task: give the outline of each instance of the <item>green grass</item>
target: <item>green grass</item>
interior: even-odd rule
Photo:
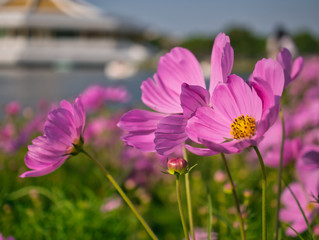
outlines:
[[[100,209],[105,200],[117,196],[116,191],[94,164],[82,154],[67,160],[65,164],[56,171],[43,177],[20,179],[19,175],[27,169],[23,160],[26,149],[22,149],[21,151],[11,156],[2,154],[0,158],[0,180],[1,184],[0,193],[0,232],[5,236],[11,235],[18,239],[43,239],[47,240],[72,239],[149,239],[147,234],[127,206],[123,204],[113,211],[103,212]],[[212,229],[219,234],[219,239],[231,240],[240,238],[232,195],[225,188],[226,182],[215,182],[214,173],[219,169],[225,169],[219,156],[201,158],[191,154],[191,164],[198,163],[191,173],[191,187],[195,227],[207,228],[208,216],[207,188],[211,194],[213,214]],[[158,181],[154,181],[148,186],[141,186],[125,190],[143,216],[160,239],[183,239],[183,232],[177,207],[174,178],[175,177],[158,172],[162,176]],[[244,155],[234,155],[229,161],[230,169],[237,186],[237,190],[240,202],[243,206],[245,217],[247,239],[261,239],[261,171],[257,163],[247,163]],[[104,151],[96,155],[111,172],[120,185],[124,186],[125,181],[129,173],[127,169],[121,167],[117,154],[108,154]],[[268,222],[269,240],[273,236],[275,221],[275,201],[276,195],[274,191],[277,175],[276,170],[267,169],[268,179]],[[182,178],[182,186],[183,202],[186,211],[186,205],[184,182]],[[252,191],[252,197],[244,197],[243,193],[247,190]],[[287,168],[284,176],[289,176],[292,169]],[[122,147],[118,147],[119,152]],[[306,232],[303,236],[307,236]]]

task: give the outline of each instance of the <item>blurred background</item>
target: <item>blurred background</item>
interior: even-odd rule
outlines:
[[[295,175],[294,164],[302,144],[319,144],[318,134],[319,120],[319,0],[300,1],[296,0],[284,1],[270,0],[261,2],[252,0],[201,1],[93,0],[0,0],[0,190],[0,236],[12,236],[16,239],[50,239],[54,240],[75,239],[149,239],[139,223],[119,198],[117,193],[95,166],[82,155],[73,157],[54,173],[38,178],[19,178],[20,174],[28,170],[24,162],[24,157],[33,138],[43,134],[43,125],[49,111],[62,99],[72,100],[81,94],[85,100],[87,119],[85,135],[85,148],[102,162],[124,189],[160,239],[171,240],[183,238],[176,202],[174,178],[163,174],[160,162],[165,162],[166,158],[150,153],[144,153],[124,145],[120,138],[123,133],[116,125],[122,115],[133,107],[146,108],[141,103],[140,83],[155,74],[159,58],[176,46],[186,47],[193,52],[201,64],[205,77],[209,80],[211,52],[215,36],[221,31],[229,35],[235,56],[233,72],[247,79],[258,59],[275,56],[282,47],[288,48],[295,59],[300,55],[305,58],[304,68],[297,79],[286,92],[283,101],[284,114],[287,119],[287,138],[298,145],[297,153],[287,154],[288,162],[284,175],[287,182],[292,182]],[[232,240],[239,236],[239,224],[236,220],[236,212],[223,165],[218,156],[200,158],[190,154],[191,165],[198,163],[191,175],[194,215],[197,231],[205,234],[207,226],[211,226],[221,239]],[[261,177],[257,161],[250,152],[246,151],[241,155],[233,155],[230,162],[247,226],[247,239],[260,239]],[[267,170],[269,184],[268,197],[269,233],[273,232],[275,218],[277,167],[269,164]],[[279,137],[274,135],[270,142],[276,146],[264,146],[265,152],[279,151]],[[319,218],[312,223],[319,236]],[[304,233],[304,239],[310,239],[308,233]],[[275,161],[274,154],[268,157]],[[216,239],[216,234],[212,234],[212,239]]]
[[[73,0],[0,0],[0,100],[2,104],[15,100],[21,101],[24,106],[35,106],[40,99],[56,100],[78,96],[89,84],[124,85],[129,87],[133,97],[132,104],[139,103],[140,92],[139,88],[141,81],[152,75],[155,70],[158,58],[175,46],[181,46],[190,49],[202,63],[204,73],[208,77],[210,55],[214,37],[218,32],[223,31],[229,35],[235,52],[234,72],[245,75],[251,72],[257,59],[268,56],[274,56],[282,44],[290,49],[294,56],[316,54],[319,50],[318,1],[311,0],[306,3],[294,0],[289,2],[273,0],[261,3],[250,0],[241,2],[233,1],[214,2],[210,1],[201,1],[197,3],[190,1],[165,1],[156,2],[143,0],[135,1],[106,1],[94,0],[86,1]]]

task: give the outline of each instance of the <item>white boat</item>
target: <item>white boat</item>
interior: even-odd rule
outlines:
[[[146,27],[134,24],[129,20],[106,14],[96,7],[83,1],[69,0],[0,0],[0,65],[17,65],[21,64],[42,65],[58,65],[66,63],[70,64],[89,65],[99,65],[103,66],[110,61],[141,61],[146,59],[149,55],[149,49],[141,43],[147,31]],[[140,49],[140,54],[136,55],[132,54],[132,49]]]

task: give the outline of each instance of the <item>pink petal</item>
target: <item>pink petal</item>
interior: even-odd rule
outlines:
[[[299,221],[294,222],[291,226],[294,230],[300,234],[307,230],[307,225],[304,219],[300,219]],[[297,236],[297,235],[291,228],[287,228],[286,233],[287,236]]]
[[[272,59],[262,59],[256,63],[255,68],[252,75],[252,79],[258,78],[263,80],[269,83],[275,96],[277,96],[276,102],[277,101],[278,102],[283,91],[285,81],[284,72],[282,66],[276,61]]]
[[[227,84],[231,92],[236,104],[237,104],[241,114],[246,115],[253,116],[257,122],[261,117],[262,113],[262,103],[260,98],[254,88],[252,88],[240,77],[236,75],[230,75],[228,79],[228,84]]]
[[[165,114],[158,113],[142,110],[135,109],[123,115],[119,123],[118,122],[118,126],[125,131],[127,131],[130,133],[123,135],[122,139],[127,145],[132,146],[143,151],[155,151],[155,145],[154,141],[155,135],[155,130],[157,129],[157,125],[160,120],[166,116]]]
[[[200,143],[199,139],[205,139],[219,143],[225,141],[225,138],[231,138],[230,134],[231,128],[230,130],[231,120],[227,119],[221,114],[213,109],[209,107],[201,107],[197,109],[196,113],[193,117],[189,119],[186,129],[186,132],[189,138],[195,142]]]
[[[253,78],[255,79],[251,79],[250,83],[253,87],[257,94],[261,99],[262,103],[262,112],[265,112],[268,108],[272,107],[275,103],[275,97],[272,90],[270,85],[265,81],[259,78]]]
[[[285,87],[291,82],[291,78],[290,75],[292,67],[292,56],[289,50],[285,48],[282,48],[280,52],[277,54],[277,58],[276,59],[281,65],[284,71],[285,79]]]
[[[262,118],[257,124],[257,132],[255,138],[257,139],[262,137],[265,133],[275,122],[277,120],[280,108],[280,104],[277,104],[272,107],[266,110],[263,114]]]
[[[239,149],[233,146],[234,144],[231,142],[225,143],[221,143],[221,144],[206,140],[207,139],[199,139],[200,142],[207,147],[213,151],[217,153],[221,153],[222,152],[227,154],[231,154],[240,152],[241,149]]]
[[[209,90],[210,94],[212,94],[216,86],[219,82],[226,82],[227,80],[228,75],[230,75],[233,65],[234,53],[233,49],[230,44],[230,40],[228,36],[223,33],[219,33],[215,39],[211,57],[211,68],[210,85]]]
[[[235,75],[230,75],[229,79],[227,84],[219,84],[215,89],[212,99],[213,108],[223,116],[228,119],[229,125],[236,118],[242,115],[246,116],[246,115],[254,117],[257,122],[261,117],[262,107],[262,103],[260,99],[254,89],[251,89],[249,85],[241,78]]]
[[[294,194],[299,202],[304,211],[305,211],[308,203],[304,192],[301,185],[299,183],[295,182],[289,185],[291,190]],[[300,213],[300,211],[296,201],[291,193],[288,188],[285,188],[281,196],[281,201],[286,207],[287,208],[291,210],[299,210]]]
[[[194,154],[198,155],[199,156],[212,156],[217,154],[221,152],[212,151],[211,149],[205,148],[199,148],[188,145],[185,145],[185,148]]]
[[[158,73],[160,77],[168,88],[173,90],[180,94],[181,90],[181,85],[185,82],[191,85],[197,85],[206,88],[203,74],[199,63],[193,54],[188,50],[180,47],[176,47],[169,52],[165,56],[161,57],[158,66]]]
[[[293,222],[297,219],[299,219],[299,211],[296,209],[295,211],[291,211],[291,209],[281,209],[279,213],[279,217],[281,221],[289,222]]]
[[[158,66],[158,74],[154,74],[154,82],[151,78],[144,82],[141,87],[142,91],[142,101],[151,108],[157,111],[165,113],[181,113],[182,111],[180,104],[181,85],[185,82],[191,85],[197,85],[205,88],[205,81],[201,70],[200,65],[194,55],[187,49],[176,47],[160,59]]]
[[[305,146],[304,146],[299,156],[298,163],[298,168],[302,168],[302,169],[311,171],[312,170],[318,170],[319,168],[319,146],[315,145],[307,145]]]
[[[305,60],[301,57],[297,57],[299,58],[296,58],[293,64],[291,74],[291,79],[293,80],[297,78],[301,71],[303,67],[304,61]]]
[[[156,111],[166,113],[181,113],[182,109],[180,105],[180,98],[177,92],[166,87],[164,83],[158,74],[154,74],[154,80],[150,78],[143,82],[141,86],[142,94],[141,98],[144,104],[148,106]]]
[[[62,160],[57,162],[54,164],[42,169],[29,171],[24,173],[20,175],[21,178],[30,177],[36,177],[45,175],[50,173],[56,170],[57,169],[65,162],[66,158]]]
[[[50,138],[56,138],[60,139],[60,137],[65,144],[70,144],[74,141],[73,140],[77,138],[77,135],[76,130],[73,123],[73,117],[70,112],[64,109],[59,108],[52,111],[48,114],[48,117],[45,123],[44,128],[45,135],[49,137]]]
[[[147,132],[154,131],[157,127],[158,121],[168,115],[144,110],[135,109],[130,111],[123,115],[118,124],[118,127],[124,130],[124,131],[135,132],[137,131],[142,132]]]
[[[32,140],[32,145],[38,146],[39,147],[45,150],[46,150],[59,153],[64,152],[68,149],[69,146],[59,142],[55,142],[51,140],[51,141],[45,136],[40,136]]]
[[[131,146],[144,152],[155,152],[155,145],[154,140],[155,136],[154,132],[133,132],[123,136],[122,139],[128,146]]]
[[[209,92],[205,89],[199,86],[191,86],[185,83],[182,86],[181,101],[181,105],[183,109],[183,113],[186,118],[190,118],[195,112],[197,108],[204,106],[209,106],[210,97]]]
[[[26,166],[32,169],[42,169],[52,165],[56,163],[57,162],[64,160],[68,158],[68,156],[59,155],[53,156],[55,155],[48,156],[39,154],[41,153],[31,152],[30,151],[26,154],[25,158],[25,162]]]
[[[81,96],[77,97],[74,104],[74,119],[76,127],[78,131],[78,136],[82,135],[83,133],[84,128],[86,119],[84,108],[81,100]]]
[[[164,155],[168,155],[172,153],[177,149],[181,147],[185,140],[188,138],[185,132],[186,125],[187,123],[187,119],[182,115],[170,115],[160,120],[158,124],[157,129],[155,132],[155,139],[154,141],[156,145],[156,150],[159,154]]]

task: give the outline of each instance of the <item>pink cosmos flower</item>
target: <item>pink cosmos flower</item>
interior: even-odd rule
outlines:
[[[21,108],[21,106],[19,102],[17,101],[13,101],[9,103],[5,106],[5,113],[9,116],[16,116],[19,112]]]
[[[312,130],[307,132],[303,138],[303,142],[305,145],[309,145],[318,144],[319,146],[319,129],[317,128],[316,128]]]
[[[277,55],[277,60],[281,65],[284,70],[285,78],[285,86],[283,87],[287,87],[289,83],[290,83],[297,78],[300,73],[303,66],[303,58],[301,57],[296,58],[294,62],[292,62],[292,56],[289,50],[285,48],[282,48],[280,52]]]
[[[204,77],[199,63],[191,52],[184,48],[176,47],[160,59],[157,72],[152,79],[150,78],[143,82],[141,87],[142,93],[142,101],[149,107],[157,112],[135,109],[125,114],[120,121],[118,126],[128,132],[122,138],[127,144],[143,151],[156,151],[163,155],[169,155],[182,145],[188,137],[185,132],[187,120],[199,106],[206,106],[210,104],[210,96],[218,82],[225,82],[232,69],[233,61],[233,50],[230,44],[229,37],[223,33],[219,33],[215,40],[212,52],[211,65],[211,73],[209,91],[206,90]],[[187,99],[187,93],[191,94],[192,102],[183,104],[181,98]],[[199,152],[203,151],[206,155],[214,155],[212,151],[205,149],[198,149]],[[182,84],[186,90],[185,94],[181,97],[182,89]]]
[[[318,197],[319,191],[319,146],[313,145],[308,145],[303,148],[298,158],[296,167],[301,183],[292,183],[290,186],[301,206],[310,224],[313,220],[319,213],[319,204],[315,202]],[[286,188],[282,194],[281,200],[285,207],[280,212],[280,219],[283,221],[290,222],[292,227],[299,233],[304,232],[307,228],[307,226],[303,216],[297,204],[289,190]],[[287,229],[286,235],[296,236],[295,232],[291,229]]]
[[[32,145],[28,145],[28,151],[25,157],[25,163],[32,170],[24,173],[19,177],[33,177],[45,175],[54,171],[61,166],[70,155],[78,153],[83,144],[83,133],[85,122],[85,115],[83,106],[80,97],[75,100],[74,106],[66,100],[60,101],[60,107],[50,111],[44,126],[44,135],[36,138],[32,141]]]
[[[211,107],[201,107],[197,109],[195,115],[189,119],[187,126],[186,131],[190,139],[204,145],[213,151],[228,153],[236,153],[251,145],[256,146],[263,138],[264,134],[273,124],[278,116],[281,95],[283,90],[284,82],[284,75],[283,70],[279,63],[271,59],[264,59],[256,63],[255,69],[250,79],[250,83],[246,83],[243,79],[235,75],[228,76],[226,83],[219,83],[216,87],[212,96]]]
[[[122,199],[118,197],[114,197],[112,198],[106,199],[104,204],[100,207],[100,211],[104,213],[112,211],[118,208],[122,205]]]
[[[119,87],[107,87],[104,89],[105,99],[106,101],[110,101],[115,102],[124,103],[130,100],[131,97],[129,93],[126,89],[126,88],[121,86]]]
[[[308,190],[310,194],[315,194],[313,195],[317,196],[319,188],[319,146],[317,145],[306,145],[308,146],[304,146],[299,155],[299,156],[296,167],[298,175],[304,185],[304,187]]]
[[[297,109],[292,117],[293,121],[292,122],[292,128],[296,131],[300,131],[309,128],[317,127],[319,124],[319,99],[316,99],[310,102],[302,103],[301,103]]]
[[[273,167],[278,167],[280,160],[281,143],[282,133],[282,126],[280,118],[277,118],[277,120],[269,130],[264,134],[264,138],[258,146],[261,153],[263,153],[263,159],[266,166]],[[284,121],[286,122],[286,138],[284,144],[283,166],[285,166],[297,158],[301,148],[301,140],[298,138],[289,138],[288,135],[289,134],[288,129],[288,121]],[[257,158],[255,154],[252,154],[253,158]]]
[[[280,210],[279,216],[282,221],[289,222],[292,228],[299,233],[303,232],[307,229],[307,225],[302,213],[300,210],[296,201],[291,193],[287,187],[283,192],[281,196],[281,201],[284,206],[284,208]],[[301,186],[301,184],[295,182],[289,185],[291,190],[294,194],[304,212],[307,219],[310,224],[319,212],[319,207],[318,203],[313,202],[315,201],[312,195]],[[296,236],[296,233],[292,229],[288,228],[285,235],[292,236]],[[318,188],[317,193],[318,195]]]
[[[308,87],[313,88],[313,85],[318,83],[319,77],[319,67],[318,69],[319,61],[319,56],[315,56],[310,58],[305,59],[302,70],[299,75],[298,80],[294,82],[292,87],[288,91],[294,96],[298,96],[303,93],[305,89],[310,88]]]
[[[99,109],[103,106],[106,101],[120,102],[124,102],[128,101],[130,97],[127,91],[124,87],[105,87],[98,85],[94,85],[89,87],[82,93],[82,100],[84,108],[87,111],[94,111]]]
[[[319,56],[313,56],[313,57],[306,59],[304,66],[300,74],[300,78],[305,82],[316,81],[319,79],[319,67],[318,69],[319,61]]]
[[[0,129],[0,149],[5,152],[12,152],[12,143],[14,140],[14,139],[16,132],[15,126],[10,122],[8,123],[7,123],[3,126]]]

